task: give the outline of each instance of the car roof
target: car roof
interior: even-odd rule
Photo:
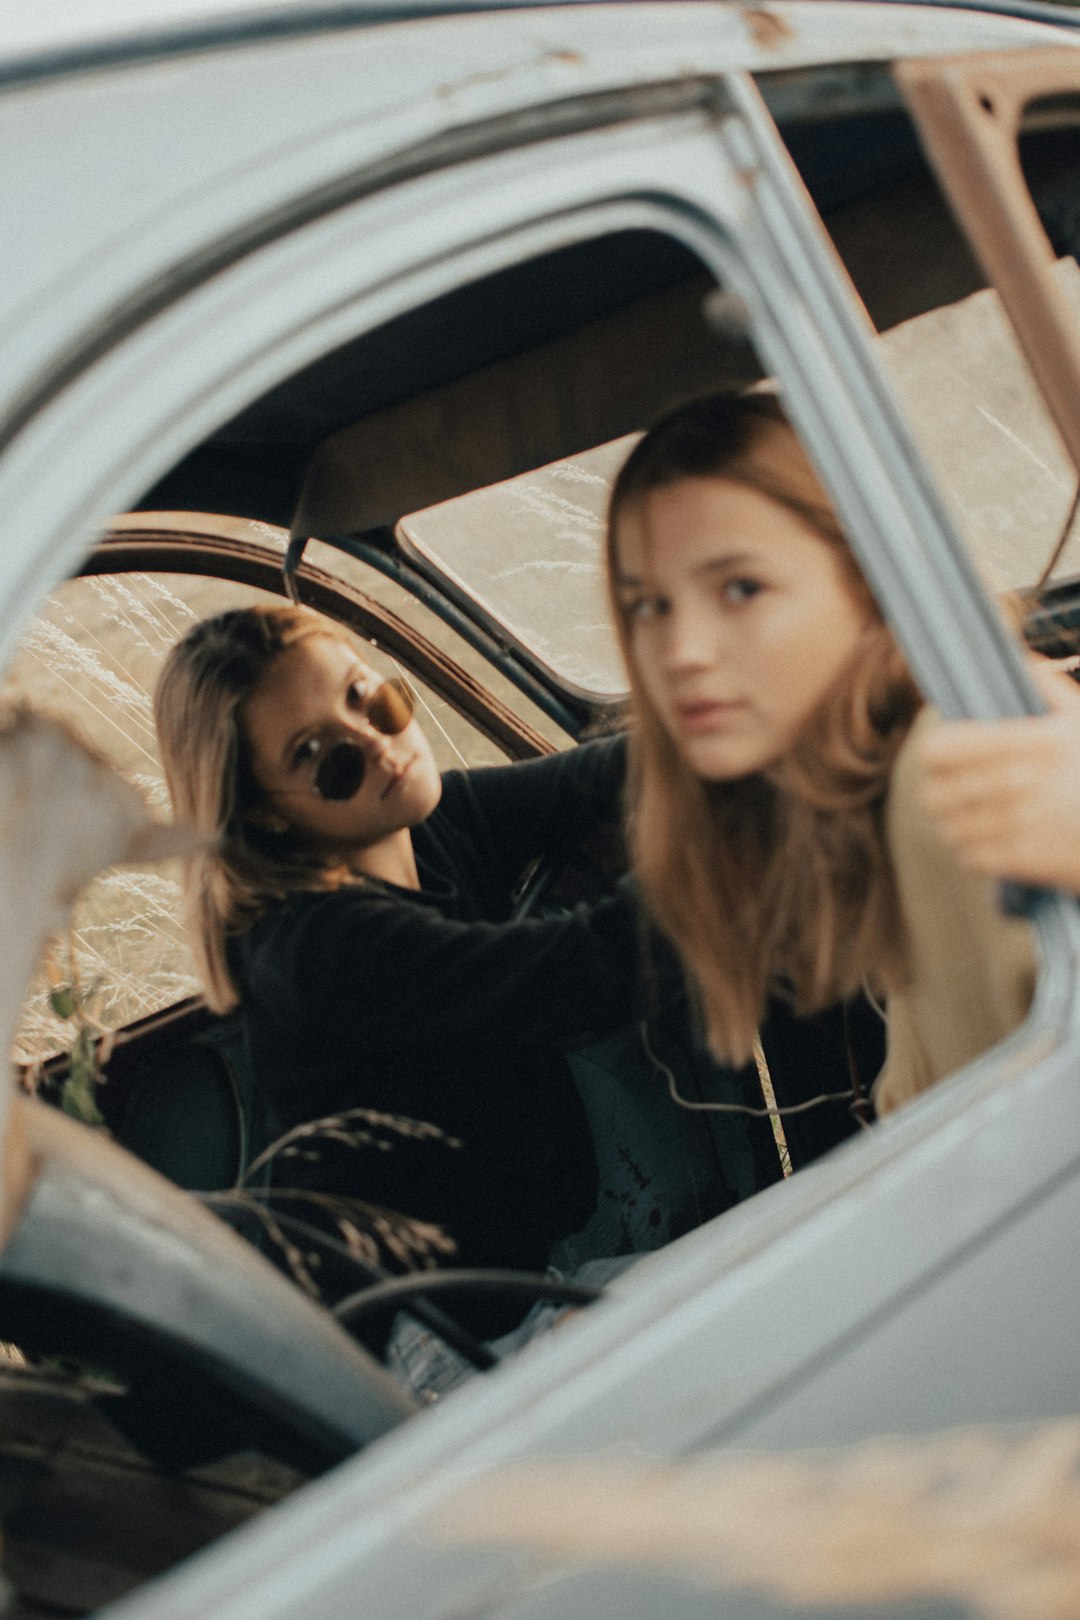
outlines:
[[[4,57],[63,49],[72,51],[107,44],[118,50],[134,41],[167,43],[197,29],[205,38],[224,37],[241,27],[251,33],[273,29],[287,20],[294,26],[311,28],[340,18],[351,21],[392,17],[406,11],[470,9],[416,0],[404,6],[389,0],[265,0],[97,0],[91,5],[82,0],[12,0],[0,16],[0,53]]]
[[[45,5],[32,0],[11,0],[0,15],[0,80],[30,79],[130,61],[224,47],[292,34],[307,34],[414,18],[480,10],[516,9],[537,4],[538,0],[388,0],[94,0],[92,7],[83,0],[51,0]]]
[[[553,0],[96,0],[90,6],[83,0],[10,0],[0,13],[0,84],[86,70],[117,63],[225,47],[294,34],[308,34],[452,14],[545,9]],[[1080,27],[1080,17],[1070,9],[1070,0],[891,0],[890,11],[900,6],[942,10],[963,10]],[[701,0],[705,4],[742,14],[751,19],[772,13],[782,22],[801,11],[798,30],[783,29],[789,47],[801,31],[812,51],[816,31],[805,24],[819,0],[795,0],[794,5],[744,5],[741,0]],[[605,5],[608,0],[554,0],[560,8]],[[879,21],[886,50],[892,23],[884,10]],[[927,43],[933,39],[933,24],[927,30]]]

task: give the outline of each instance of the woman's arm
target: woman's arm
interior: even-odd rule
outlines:
[[[1034,989],[1036,962],[1031,927],[1025,922],[1002,914],[996,882],[964,867],[925,810],[925,754],[933,738],[948,728],[929,708],[920,715],[894,766],[886,815],[887,840],[902,918],[906,982],[887,997],[887,1060],[873,1092],[878,1113],[887,1112],[969,1062],[1014,1030],[1027,1014]]]
[[[446,774],[446,800],[457,824],[484,850],[496,879],[509,889],[518,878],[524,865],[537,855],[569,853],[601,825],[621,822],[627,746],[625,734],[586,743],[539,759]]]
[[[514,1048],[565,1045],[622,1026],[636,1009],[640,981],[638,917],[632,884],[622,879],[612,897],[561,915],[506,923],[462,922],[445,918],[431,906],[365,887],[308,898],[260,924],[257,942],[249,942],[248,976],[281,1015],[307,1029],[317,1043],[392,1051],[404,1057],[417,1047],[468,1050],[478,1046]]]
[[[1045,715],[993,722],[943,722],[926,736],[920,749],[925,776],[924,802],[962,863],[978,872],[1038,886],[1061,888],[1080,894],[1080,692],[1073,681],[1050,665],[1040,664],[1034,671],[1050,711]]]

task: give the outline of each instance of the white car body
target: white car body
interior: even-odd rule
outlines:
[[[344,340],[468,279],[611,222],[663,223],[738,290],[849,525],[865,536],[863,560],[931,697],[955,713],[1022,709],[1029,694],[962,560],[812,212],[770,161],[746,75],[831,63],[1076,47],[1080,35],[993,13],[822,0],[755,7],[702,3],[601,4],[378,19],[375,8],[177,4],[8,8],[0,23],[0,212],[6,231],[0,294],[0,652],[9,657],[38,602],[81,562],[103,525],[250,400]],[[571,1326],[376,1443],[251,1526],[109,1610],[125,1620],[279,1620],[356,1615],[391,1620],[556,1613],[697,1616],[705,1599],[677,1580],[658,1590],[586,1575],[548,1584],[527,1555],[440,1542],[431,1517],[468,1483],[522,1459],[676,1457],[703,1449],[779,1451],[959,1425],[1044,1420],[1075,1411],[1080,1191],[1078,925],[1072,904],[1044,896],[1037,908],[1046,961],[1033,1014],[1009,1042],[863,1138],[667,1248]],[[715,110],[671,87],[716,83]],[[618,121],[592,122],[604,97],[620,100]],[[740,170],[758,165],[759,188],[739,184]],[[754,1616],[795,1611],[755,1599]],[[554,118],[565,138],[541,138]]]

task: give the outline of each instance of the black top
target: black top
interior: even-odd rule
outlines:
[[[421,883],[419,892],[370,879],[331,893],[301,892],[273,907],[232,948],[249,1022],[256,1078],[282,1127],[358,1105],[434,1122],[463,1144],[455,1150],[429,1141],[394,1141],[389,1151],[335,1149],[315,1167],[292,1161],[288,1181],[333,1187],[443,1226],[458,1244],[453,1263],[543,1268],[552,1240],[579,1225],[596,1197],[596,1165],[584,1115],[563,1055],[566,1046],[627,1024],[639,995],[638,923],[632,890],[623,878],[609,898],[554,916],[511,920],[512,897],[523,870],[534,856],[570,852],[597,824],[620,814],[626,740],[614,737],[535,761],[445,774],[441,803],[412,836]]]

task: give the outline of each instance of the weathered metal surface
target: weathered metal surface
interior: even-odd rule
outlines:
[[[1054,256],[1019,163],[1018,136],[1026,105],[1038,99],[1067,92],[1080,93],[1080,61],[1072,49],[1058,52],[987,54],[935,62],[900,62],[894,70],[944,187],[988,276],[996,285],[1076,467],[1080,470],[1080,335],[1075,316],[1053,274]]]
[[[0,22],[0,58],[13,80],[98,69],[116,62],[182,55],[284,36],[334,34],[401,18],[435,21],[454,12],[453,0],[320,0],[234,0],[225,13],[216,0],[98,0],[91,13],[77,0],[53,0],[46,10],[28,0],[11,0]],[[802,57],[814,49],[818,30],[800,26],[810,3],[822,14],[821,26],[838,38],[838,5],[820,0],[794,0],[748,4],[741,0],[716,0],[710,8],[729,48],[760,52],[764,59],[782,48]],[[900,41],[909,49],[956,32],[952,17],[910,20],[896,6],[864,6],[873,17],[875,39],[887,49],[896,50]],[[527,32],[531,13],[552,13],[542,1],[509,0],[509,4],[476,7],[481,10],[525,13],[520,26]],[[1056,20],[1052,6],[1018,3],[1013,16],[1048,23]],[[985,12],[1008,12],[1007,0],[989,0]],[[946,7],[948,0],[926,0]]]
[[[1075,491],[1076,475],[995,289],[989,288],[896,327],[878,340],[889,373],[928,464],[990,589],[1028,590],[1037,583],[1057,543]],[[1073,322],[1080,322],[1080,270],[1073,259],[1061,260],[1053,278]],[[1055,572],[1058,577],[1080,574],[1080,536],[1073,534],[1061,553]]]

